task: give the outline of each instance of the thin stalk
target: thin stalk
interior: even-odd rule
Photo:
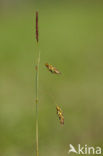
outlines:
[[[39,70],[40,56],[40,51],[39,54],[36,67],[36,156],[39,156],[39,152],[38,139],[38,104],[39,100],[38,93],[38,86],[39,82],[38,84],[39,78]],[[38,45],[37,44],[37,46],[38,46]],[[38,51],[39,51],[39,50],[38,49]]]
[[[39,81],[38,83],[39,79],[39,70],[40,58],[40,54],[38,40],[39,42],[38,37],[39,37],[38,34],[38,11],[36,11],[36,35],[37,49],[38,56],[37,60],[36,69],[35,67],[36,71],[36,80],[35,78],[36,82],[36,156],[39,156],[39,152],[38,139],[38,99],[39,101],[38,92],[38,87]]]

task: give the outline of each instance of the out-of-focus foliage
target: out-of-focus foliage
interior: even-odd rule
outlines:
[[[40,155],[58,156],[66,156],[69,148],[70,143],[76,146],[79,144],[83,145],[86,144],[94,146],[103,146],[103,121],[102,123],[103,115],[103,57],[103,5],[102,1],[90,1],[57,1],[47,2],[39,1],[38,4],[34,2],[34,3],[26,5],[26,3],[18,4],[18,7],[13,7],[11,6],[6,9],[2,8],[0,12],[0,156],[29,156],[35,155],[35,63],[36,55],[35,32],[35,12],[37,7],[39,11],[39,39],[41,55],[39,87],[40,104],[39,105],[39,145]],[[54,75],[45,69],[45,64],[47,62],[57,67],[61,71],[62,75]],[[64,116],[64,126],[61,126],[56,115],[56,104],[62,108]]]

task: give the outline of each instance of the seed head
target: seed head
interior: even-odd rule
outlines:
[[[37,44],[39,39],[38,37],[39,33],[38,32],[38,11],[36,11],[36,38]]]
[[[60,124],[64,125],[64,118],[63,113],[60,107],[58,106],[56,107],[58,118],[59,116]]]
[[[60,70],[58,70],[53,66],[50,64],[46,63],[45,65],[51,73],[58,74],[62,74],[58,71]]]

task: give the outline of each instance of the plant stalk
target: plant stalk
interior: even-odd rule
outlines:
[[[35,78],[36,82],[36,156],[39,156],[39,151],[38,138],[38,101],[39,103],[38,99],[39,101],[38,94],[38,87],[39,81],[38,83],[39,79],[39,70],[40,58],[40,54],[38,40],[38,11],[36,11],[36,35],[37,47],[37,51],[38,55],[36,67],[35,66],[36,72],[36,80]]]
[[[39,81],[38,83],[39,79],[39,70],[40,56],[39,48],[38,50],[39,54],[36,67],[36,156],[39,156],[39,152],[38,139],[38,105],[39,101],[38,92],[38,87]],[[38,46],[38,45],[37,44],[37,46]]]

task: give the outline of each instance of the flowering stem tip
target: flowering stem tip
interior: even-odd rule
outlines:
[[[38,37],[39,33],[38,32],[38,11],[36,11],[36,40],[38,44],[38,39],[39,41]]]

